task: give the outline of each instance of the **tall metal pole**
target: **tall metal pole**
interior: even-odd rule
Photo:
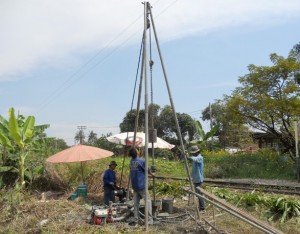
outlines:
[[[146,33],[148,26],[148,14],[149,4],[148,2],[144,2],[144,44],[143,48],[144,68],[145,89],[145,227],[147,232],[148,230],[148,213],[149,209],[148,202],[149,197],[147,196],[149,195],[148,188],[148,131],[149,133],[148,126],[148,87],[147,66],[147,38]]]
[[[158,39],[152,13],[150,5],[149,7],[149,11],[154,34],[158,51],[161,64],[164,76],[165,82],[167,87],[170,103],[172,108],[178,134],[177,134],[179,139],[182,151],[183,152],[185,152],[184,146],[182,138],[181,132],[178,121],[174,103],[173,102],[172,96],[167,77],[166,69],[165,68],[163,59],[159,44]],[[184,154],[184,159],[185,165],[189,180],[191,189],[194,193],[195,190],[193,186],[189,168],[187,160],[186,154]],[[196,209],[198,217],[200,217],[199,211],[197,207],[196,208]]]
[[[150,78],[151,106],[150,114],[151,136],[152,136],[151,143],[152,164],[151,168],[151,172],[155,172],[156,170],[155,166],[154,147],[154,143],[158,140],[156,139],[157,133],[154,128],[154,110],[153,91],[153,70],[154,60],[153,62],[152,57],[151,32],[151,28],[149,24],[149,41],[150,49],[149,47],[150,53],[150,59],[149,63],[150,67]],[[156,197],[155,176],[153,176],[153,201],[156,208]],[[150,141],[150,136],[149,139]]]

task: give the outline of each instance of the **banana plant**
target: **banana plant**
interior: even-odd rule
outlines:
[[[209,132],[205,133],[201,124],[200,121],[196,120],[195,123],[197,137],[198,138],[190,142],[192,144],[197,144],[202,146],[205,145],[206,147],[209,138],[213,137],[217,132],[219,129],[219,125],[214,126]]]
[[[17,172],[19,177],[19,186],[21,189],[25,186],[26,159],[28,155],[29,155],[33,148],[33,142],[35,141],[35,137],[46,129],[49,125],[34,126],[35,122],[35,117],[31,116],[26,118],[20,115],[16,119],[14,108],[9,108],[9,121],[5,120],[1,115],[0,122],[0,145],[2,145],[3,151],[5,153],[9,152],[12,160],[17,160],[17,164],[13,166],[4,166],[0,167],[0,172],[8,171]]]

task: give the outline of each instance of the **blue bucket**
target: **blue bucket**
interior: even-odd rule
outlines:
[[[76,192],[78,195],[78,197],[86,197],[87,195],[87,185],[81,185],[77,187],[77,191]]]

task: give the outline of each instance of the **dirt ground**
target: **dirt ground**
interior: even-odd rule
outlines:
[[[63,195],[45,197],[33,195],[26,198],[24,203],[18,208],[9,205],[5,206],[1,205],[0,226],[0,233],[83,233],[145,233],[145,226],[142,224],[136,227],[131,226],[126,222],[119,222],[100,225],[94,225],[89,222],[91,215],[91,206],[102,204],[102,194],[90,194],[85,198],[80,197],[73,200],[68,200],[69,194],[61,194]],[[206,213],[201,215],[200,219],[194,220],[191,216],[196,217],[195,210],[195,205],[185,197],[183,198],[175,199],[173,205],[173,213],[166,219],[149,226],[148,233],[216,233],[209,225],[205,224],[204,218],[224,233],[264,233],[226,213],[221,211],[209,204],[208,203]],[[297,233],[299,229],[300,218],[283,224],[269,223],[285,233]],[[251,215],[266,221],[266,219],[259,210],[250,210]],[[160,214],[163,211],[159,209]]]

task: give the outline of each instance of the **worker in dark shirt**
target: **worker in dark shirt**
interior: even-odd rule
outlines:
[[[117,165],[118,164],[114,161],[111,161],[109,165],[109,167],[104,173],[103,179],[104,189],[104,203],[107,205],[109,205],[109,201],[115,202],[115,195],[114,190],[118,189],[118,188],[116,184],[116,175],[115,171],[114,171]]]

